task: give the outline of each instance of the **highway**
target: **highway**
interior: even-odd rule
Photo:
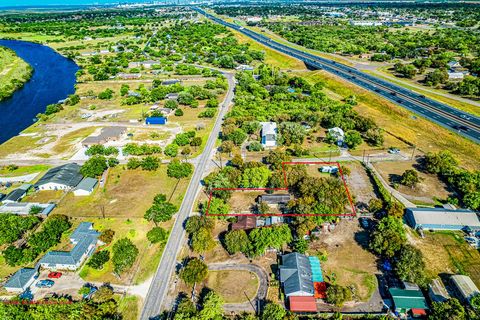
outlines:
[[[258,33],[235,24],[229,23],[198,8],[193,9],[204,15],[213,21],[240,32],[266,46],[300,60],[310,67],[316,69],[322,69],[345,79],[363,88],[373,92],[423,117],[463,136],[477,143],[480,143],[480,118],[431,99],[390,82],[362,72],[352,67],[296,49],[280,43]]]
[[[180,208],[178,212],[172,229],[161,259],[146,297],[141,315],[142,320],[154,319],[158,318],[163,308],[163,303],[168,292],[170,280],[175,270],[177,263],[177,256],[181,248],[185,241],[185,236],[184,224],[192,211],[195,200],[201,188],[201,181],[207,170],[207,164],[213,155],[215,143],[219,135],[224,118],[233,99],[235,83],[233,74],[224,73],[228,80],[229,88],[226,96],[222,104],[213,129],[208,139],[204,150],[200,157]]]

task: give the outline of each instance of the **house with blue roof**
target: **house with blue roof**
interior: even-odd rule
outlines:
[[[35,280],[38,274],[38,268],[22,268],[12,275],[5,284],[4,287],[8,292],[21,292],[25,291],[29,287],[30,287]]]
[[[82,222],[73,232],[70,237],[70,241],[74,246],[71,251],[49,251],[39,262],[40,266],[46,269],[55,270],[77,270],[86,259],[93,254],[97,245],[102,242],[98,238],[101,234],[93,229],[93,224],[89,222]]]

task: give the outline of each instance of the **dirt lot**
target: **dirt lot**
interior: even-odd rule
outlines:
[[[480,252],[476,250],[466,243],[463,238],[463,233],[447,232],[449,231],[439,232],[431,232],[425,231],[425,239],[421,239],[415,232],[410,232],[409,237],[412,243],[422,251],[427,269],[427,276],[431,278],[435,278],[442,274],[448,274],[457,273],[469,275],[479,288],[480,286]]]
[[[258,279],[255,274],[245,271],[210,271],[208,277],[205,282],[205,287],[212,289],[216,292],[221,295],[226,303],[239,303],[248,302],[247,297],[251,298],[255,297],[258,287]]]
[[[372,184],[369,177],[366,172],[364,167],[360,163],[352,162],[353,163],[343,164],[343,165],[349,168],[351,172],[347,179],[347,183],[350,191],[353,196],[354,194],[354,201],[358,208],[366,208],[369,202],[373,198],[377,198]]]
[[[313,242],[309,253],[312,255],[326,255],[328,260],[321,262],[325,280],[328,281],[335,279],[338,284],[355,288],[357,300],[366,301],[370,298],[377,285],[375,275],[377,272],[375,256],[365,249],[368,240],[366,232],[359,228],[358,220],[341,220],[334,231],[321,235],[320,239]]]
[[[420,168],[418,162],[414,161],[399,161],[397,162],[379,162],[374,164],[375,167],[386,181],[389,181],[392,187],[394,183],[399,183],[401,176],[406,170],[411,169],[417,170],[421,181],[414,189],[402,185],[398,185],[398,191],[402,193],[407,199],[420,204],[424,203],[427,204],[434,204],[436,199],[446,199],[450,194],[447,186],[434,175],[419,171]]]

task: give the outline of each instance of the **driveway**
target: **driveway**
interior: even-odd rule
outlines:
[[[212,271],[222,271],[227,270],[244,271],[248,271],[254,273],[258,277],[259,281],[259,285],[256,297],[251,302],[239,303],[226,303],[223,307],[226,312],[234,312],[236,313],[244,311],[252,312],[252,303],[255,308],[258,313],[259,312],[258,308],[260,304],[264,302],[266,298],[268,289],[268,275],[266,271],[258,265],[250,264],[221,263],[208,264],[208,269]]]

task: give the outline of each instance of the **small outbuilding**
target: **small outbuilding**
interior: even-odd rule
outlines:
[[[317,312],[317,307],[315,298],[312,296],[290,296],[289,299],[289,307],[290,311],[295,312]]]
[[[231,224],[231,230],[250,230],[255,228],[257,224],[257,220],[255,216],[253,214],[251,215],[239,216],[237,220],[237,222]]]
[[[344,131],[340,128],[338,127],[335,127],[328,129],[328,134],[334,138],[334,140],[335,138],[338,146],[339,146],[343,145],[344,141],[345,135]]]
[[[479,294],[480,294],[480,291],[473,281],[469,276],[463,275],[452,275],[450,279],[453,286],[457,295],[460,300],[466,303],[470,302],[471,298]]]
[[[98,180],[93,178],[87,177],[85,177],[77,186],[74,190],[73,192],[75,196],[86,196],[91,195],[95,188],[98,183]]]
[[[146,125],[165,125],[167,122],[167,118],[165,117],[147,117],[146,120]]]
[[[289,194],[264,194],[259,196],[258,202],[261,203],[263,202],[269,204],[269,205],[284,204],[288,203],[291,199],[291,195]]]
[[[450,298],[450,296],[446,288],[441,280],[442,279],[434,279],[430,285],[429,286],[428,294],[431,301],[436,302],[444,302]]]
[[[9,203],[15,203],[20,201],[26,195],[26,191],[22,189],[18,188],[10,192],[7,196],[2,199],[2,202],[6,204]]]
[[[395,311],[400,314],[406,314],[410,313],[415,316],[424,316],[429,309],[425,298],[423,294],[420,290],[410,290],[395,288],[390,288],[389,292],[393,300]]]

